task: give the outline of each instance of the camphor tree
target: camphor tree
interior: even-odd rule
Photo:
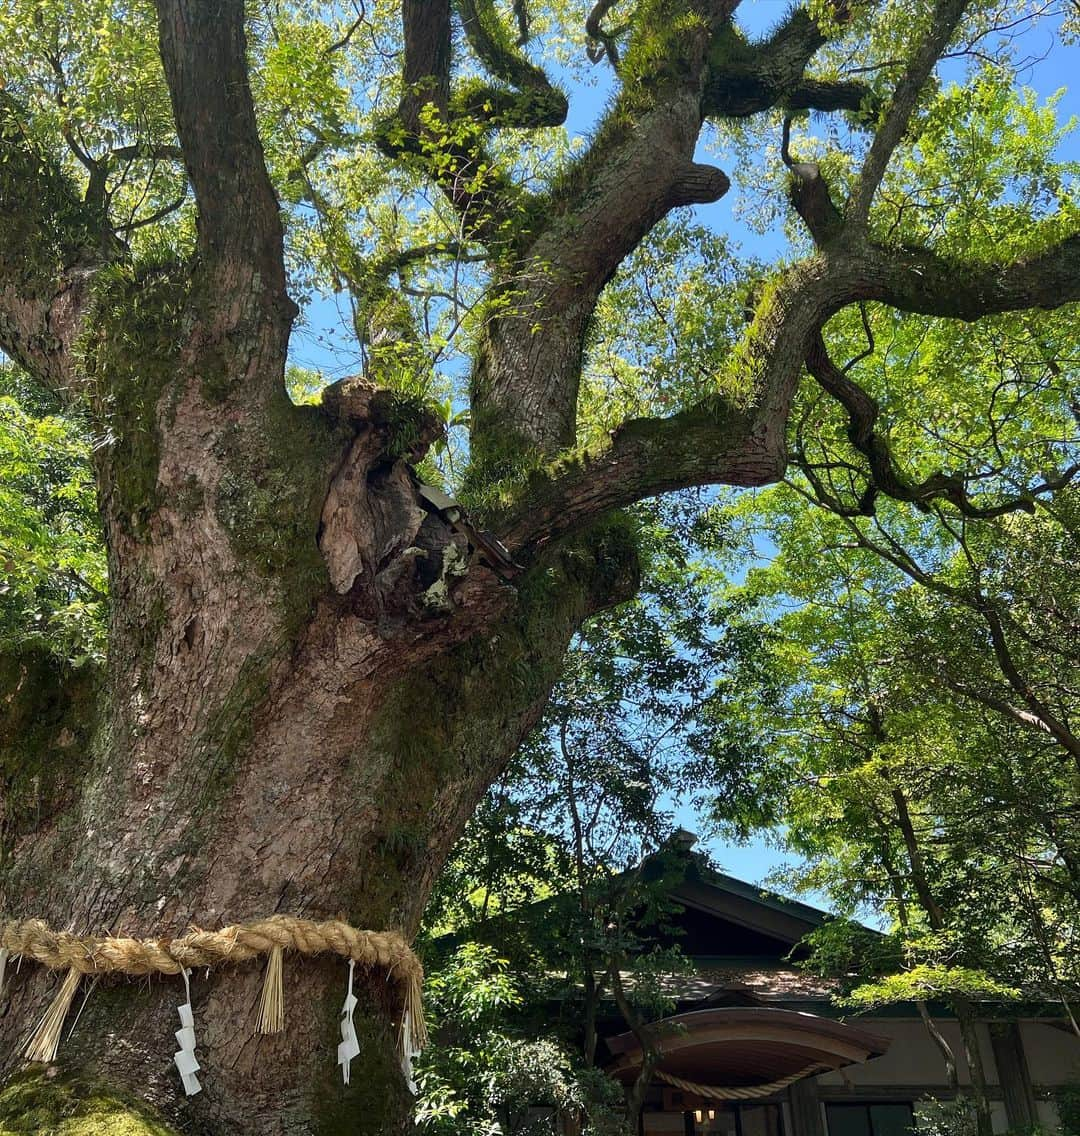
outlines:
[[[73,668],[31,636],[6,638],[1,728],[5,793],[0,902],[7,917],[40,917],[54,927],[155,937],[282,912],[413,933],[435,876],[477,801],[541,713],[572,634],[589,615],[633,596],[639,578],[634,523],[620,511],[640,499],[694,485],[758,486],[783,476],[789,412],[806,370],[850,418],[875,493],[975,510],[1002,487],[952,468],[912,483],[877,435],[877,403],[829,359],[824,326],[862,301],[947,322],[1059,307],[1080,297],[1076,204],[1053,178],[1016,210],[1006,238],[989,248],[969,236],[964,217],[1010,188],[983,184],[922,226],[918,207],[897,209],[882,183],[917,161],[920,129],[950,134],[935,72],[941,56],[973,51],[993,66],[997,26],[1015,26],[1016,4],[919,0],[798,6],[759,40],[739,31],[737,0],[601,0],[589,13],[564,3],[415,0],[342,12],[332,4],[211,0],[14,1],[0,21],[0,348],[51,400],[88,424],[109,568],[105,663]],[[197,975],[194,994],[207,1091],[185,1102],[169,1071],[177,982],[100,983],[62,1049],[63,1066],[144,1097],[192,1132],[401,1132],[410,1102],[394,1051],[398,1008],[375,976],[357,1012],[361,1070],[343,1090],[331,1057],[343,984],[340,962],[288,963],[286,1033],[252,1038],[258,967]],[[772,270],[714,281],[717,303],[747,311],[736,341],[687,361],[687,376],[661,384],[636,367],[613,368],[612,392],[634,377],[637,394],[596,413],[599,379],[582,382],[605,284],[671,210],[721,198],[730,178],[694,155],[706,122],[729,138],[761,124],[788,166],[771,191],[794,220],[791,256]],[[321,288],[347,296],[367,367],[303,406],[289,398],[285,369],[299,297]],[[615,92],[587,146],[573,152],[560,129],[568,102],[540,62],[569,42],[612,73]],[[4,1067],[15,1069],[18,1041],[51,996],[54,981],[28,964],[11,986],[0,1029]],[[468,422],[468,447],[445,483],[464,507],[424,494],[416,468],[454,422]],[[1048,467],[991,507],[1027,506],[1065,473]],[[826,153],[800,131],[806,111],[828,112],[837,130]],[[466,356],[468,378],[448,401],[442,388]]]

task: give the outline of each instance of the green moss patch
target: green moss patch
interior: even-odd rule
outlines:
[[[176,1136],[175,1130],[156,1117],[146,1106],[80,1077],[53,1075],[40,1070],[17,1074],[0,1093],[0,1136]]]

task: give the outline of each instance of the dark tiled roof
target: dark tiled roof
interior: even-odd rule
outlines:
[[[808,974],[796,968],[752,964],[704,966],[699,969],[694,980],[694,989],[711,987],[710,993],[733,987],[747,988],[763,1001],[801,999],[827,1000],[836,988],[835,982]]]
[[[827,1002],[836,987],[836,983],[807,974],[793,967],[764,965],[758,960],[717,960],[713,962],[703,960],[691,972],[663,977],[659,983],[663,993],[681,1003],[708,1002],[715,1004],[761,1005],[780,1002],[807,1001]],[[634,974],[625,971],[622,977],[627,988],[634,985]]]

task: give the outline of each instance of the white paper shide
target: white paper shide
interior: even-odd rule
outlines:
[[[350,959],[347,993],[341,1012],[341,1032],[342,1040],[337,1049],[337,1063],[341,1066],[344,1084],[349,1085],[351,1061],[360,1054],[360,1048],[356,1035],[353,1016],[357,1001],[353,991],[354,961]]]
[[[196,1044],[193,1015],[190,996],[189,971],[185,968],[182,972],[185,984],[186,1002],[178,1007],[178,1011],[182,1027],[174,1033],[180,1048],[174,1055],[174,1062],[181,1076],[185,1092],[190,1097],[200,1092],[202,1087],[196,1075],[200,1068],[194,1052]]]

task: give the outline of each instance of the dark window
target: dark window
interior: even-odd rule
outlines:
[[[828,1136],[910,1136],[914,1122],[912,1104],[904,1103],[826,1104]]]
[[[781,1108],[777,1105],[739,1105],[740,1136],[783,1136],[783,1127],[781,1117]]]

